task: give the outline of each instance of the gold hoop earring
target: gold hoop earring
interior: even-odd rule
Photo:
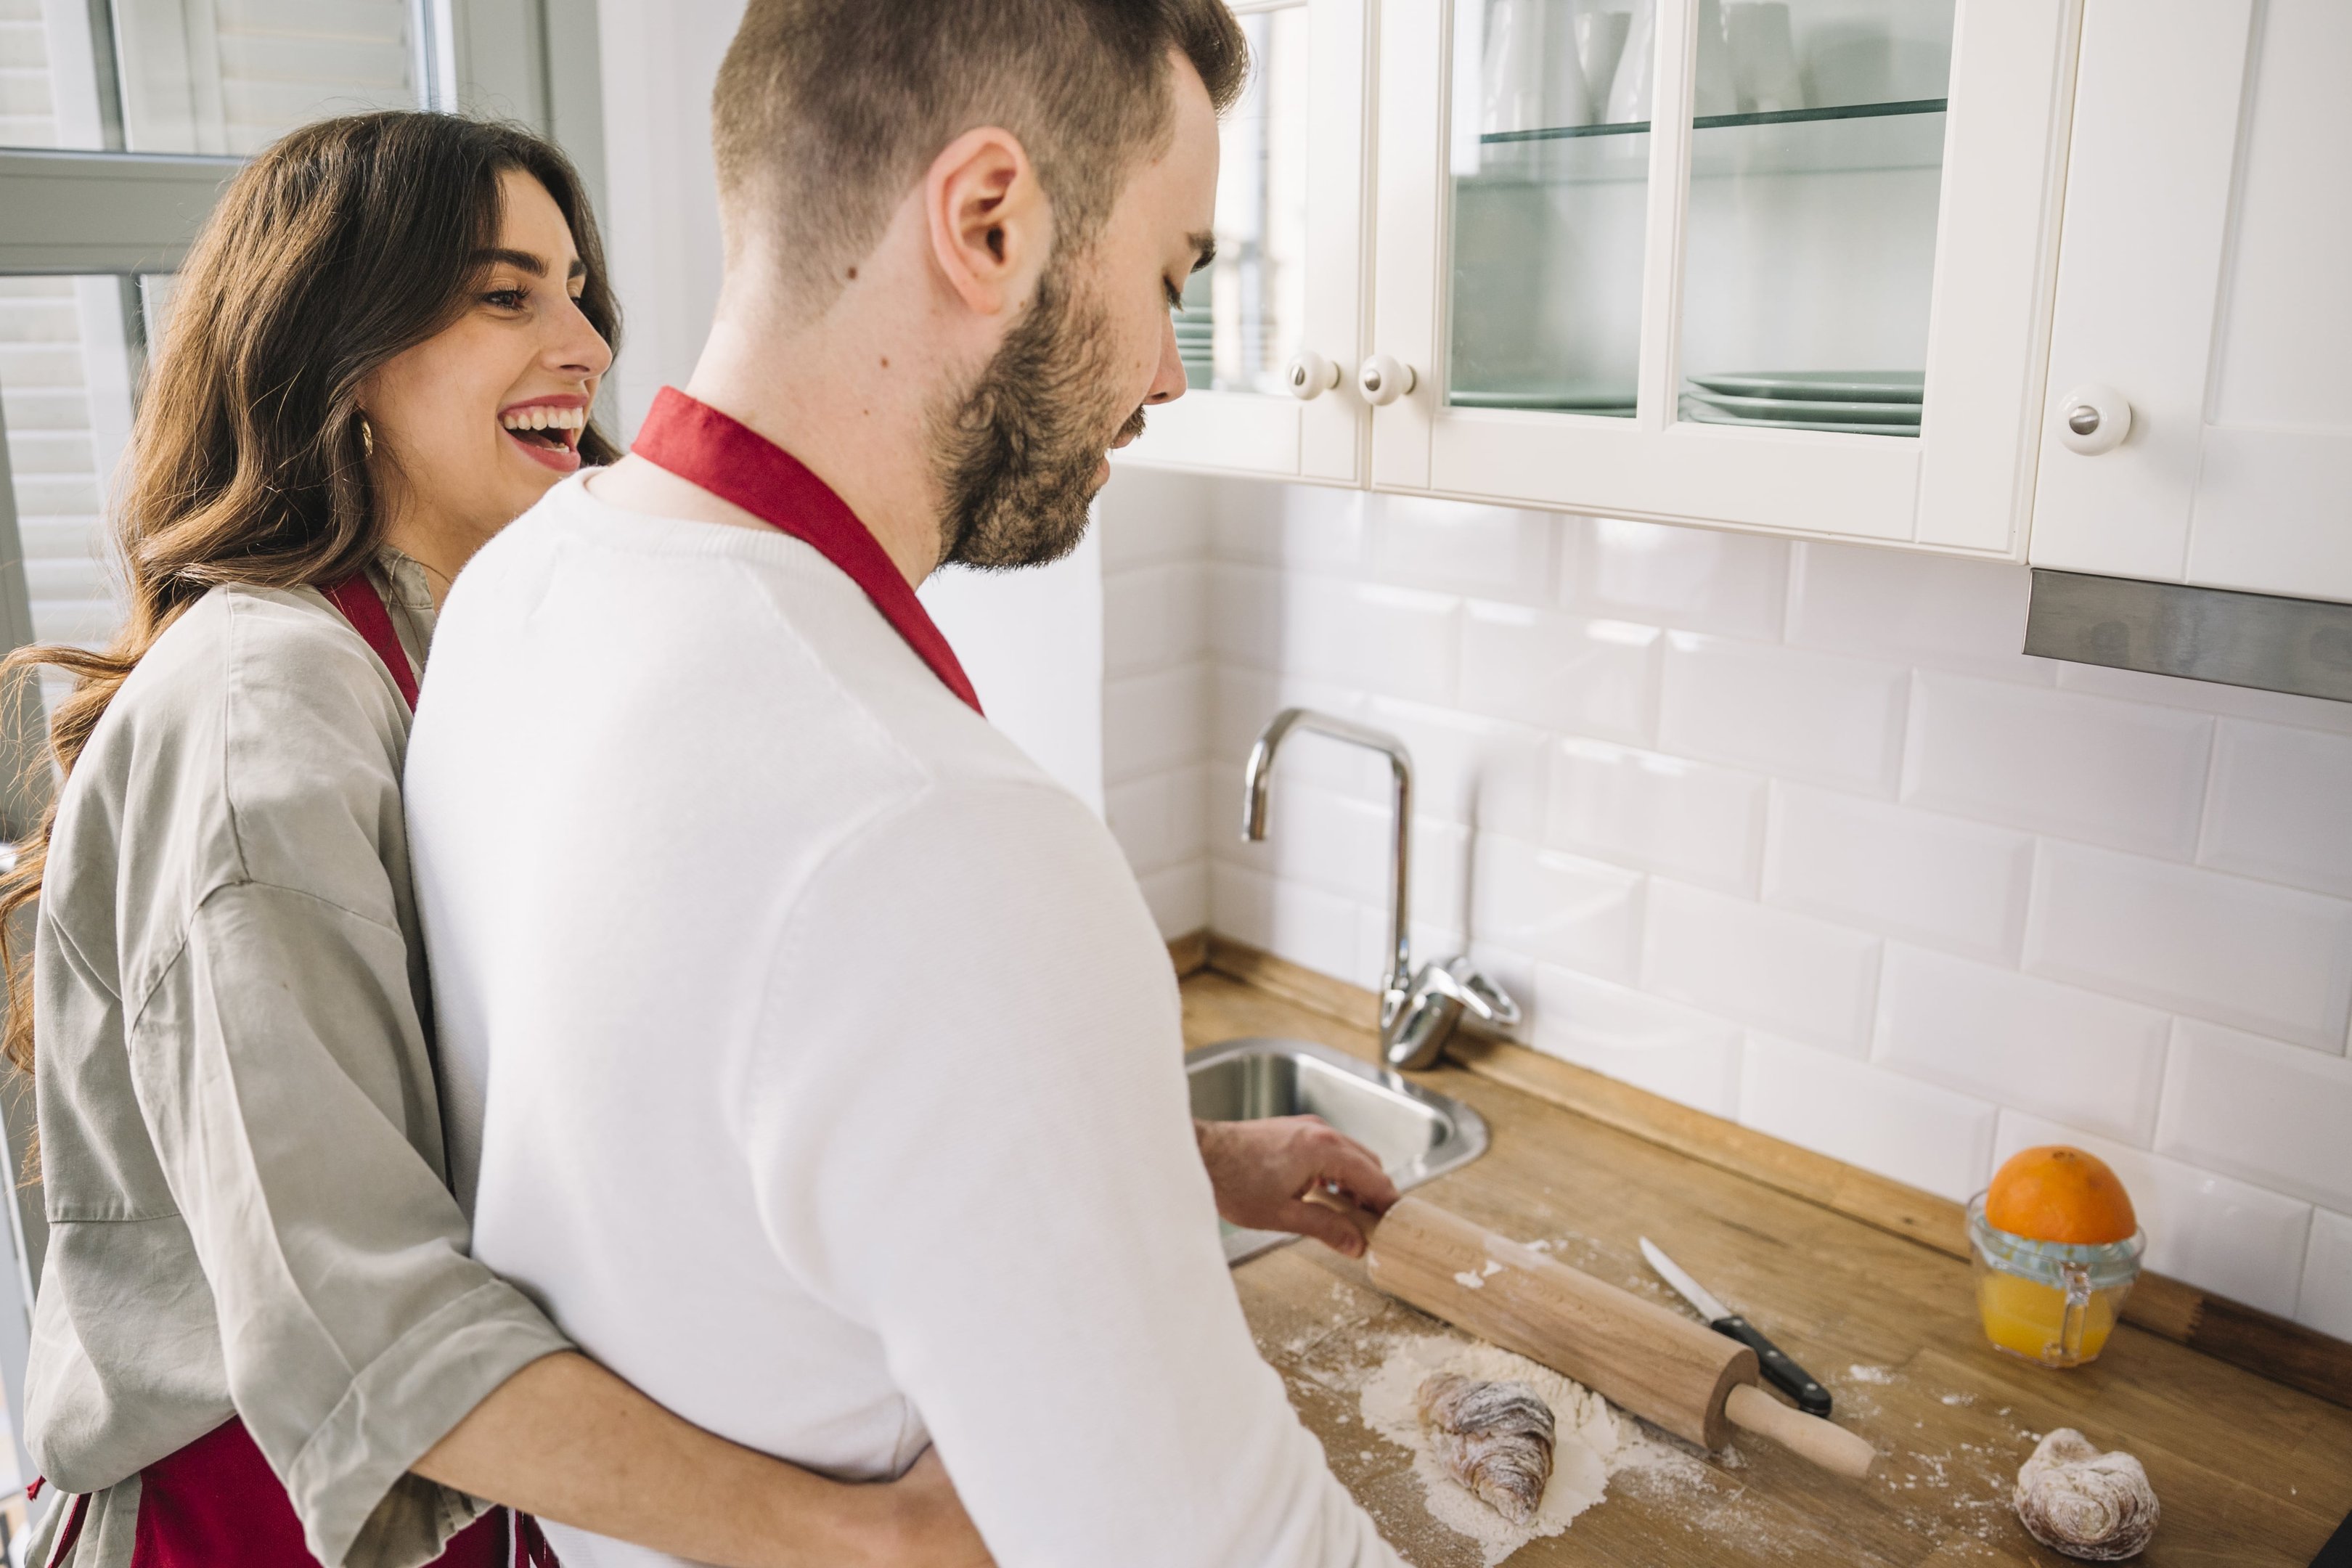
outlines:
[[[362,441],[363,457],[372,457],[375,447],[371,424],[363,414],[358,416],[359,430]]]

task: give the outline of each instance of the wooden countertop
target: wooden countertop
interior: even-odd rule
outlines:
[[[1867,1482],[1844,1483],[1752,1436],[1683,1475],[1630,1472],[1561,1536],[1536,1540],[1509,1560],[1515,1568],[1572,1564],[1743,1565],[2066,1564],[2025,1534],[2008,1504],[2015,1472],[2042,1432],[2064,1425],[2144,1461],[2164,1512],[2147,1565],[2307,1565],[2352,1508],[2352,1411],[2126,1323],[2095,1364],[2061,1373],[1996,1352],[1977,1326],[1968,1265],[1949,1255],[1450,1065],[1415,1078],[1476,1108],[1494,1134],[1489,1153],[1418,1193],[1510,1237],[1551,1242],[1554,1256],[1616,1285],[1673,1301],[1639,1257],[1635,1239],[1645,1233],[1832,1388],[1839,1421],[1873,1440],[1882,1458]],[[1407,1453],[1362,1428],[1354,1393],[1392,1334],[1441,1331],[1442,1325],[1370,1289],[1360,1266],[1303,1241],[1243,1264],[1234,1277],[1255,1336],[1339,1477],[1416,1568],[1479,1568],[1475,1544],[1428,1519]],[[1188,1047],[1259,1034],[1318,1040],[1374,1060],[1370,1033],[1224,975],[1202,970],[1183,982]]]

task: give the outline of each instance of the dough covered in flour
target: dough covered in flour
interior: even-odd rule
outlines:
[[[2139,1459],[2121,1451],[2101,1452],[2073,1428],[2050,1431],[2020,1470],[2012,1502],[2021,1521],[2037,1541],[2066,1555],[2088,1562],[2117,1562],[2137,1555],[2148,1544],[2158,1523],[2160,1508]]]
[[[1436,1456],[1453,1479],[1511,1522],[1523,1525],[1534,1520],[1552,1471],[1555,1439],[1554,1415],[1546,1402],[1523,1382],[1478,1380],[1454,1373],[1440,1373],[1424,1379],[1415,1394],[1419,1419]]]

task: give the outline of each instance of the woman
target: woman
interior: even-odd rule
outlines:
[[[26,1440],[59,1498],[34,1561],[79,1568],[201,1564],[485,1568],[544,1546],[483,1498],[711,1563],[984,1563],[985,1555],[934,1458],[891,1486],[841,1486],[724,1442],[663,1411],[576,1352],[524,1295],[467,1257],[467,1226],[449,1189],[398,785],[412,703],[441,592],[476,548],[568,471],[614,455],[588,417],[618,325],[589,210],[562,154],[520,131],[438,115],[386,112],[314,124],[281,141],[237,175],[189,259],[140,413],[118,515],[131,614],[107,652],[29,648],[8,660],[20,676],[46,662],[80,678],[50,726],[63,787],[0,898],[1,917],[39,898],[30,982],[12,963],[6,1054],[35,1075],[49,1237],[26,1389]]]

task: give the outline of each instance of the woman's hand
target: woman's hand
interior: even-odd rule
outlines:
[[[1310,1237],[1351,1258],[1364,1251],[1363,1234],[1341,1214],[1326,1205],[1306,1201],[1308,1192],[1328,1185],[1374,1214],[1382,1214],[1397,1200],[1398,1193],[1371,1152],[1312,1114],[1241,1121],[1195,1121],[1196,1133],[1221,1216],[1243,1228],[1286,1231]]]
[[[989,1568],[992,1561],[934,1450],[928,1450],[902,1478],[891,1482],[841,1482],[735,1444],[686,1422],[583,1354],[563,1351],[532,1362],[498,1387],[412,1467],[431,1480],[551,1520],[719,1568]]]
[[[889,1500],[889,1521],[870,1561],[894,1568],[992,1568],[992,1558],[965,1511],[936,1449],[928,1447],[904,1476],[877,1489]]]

